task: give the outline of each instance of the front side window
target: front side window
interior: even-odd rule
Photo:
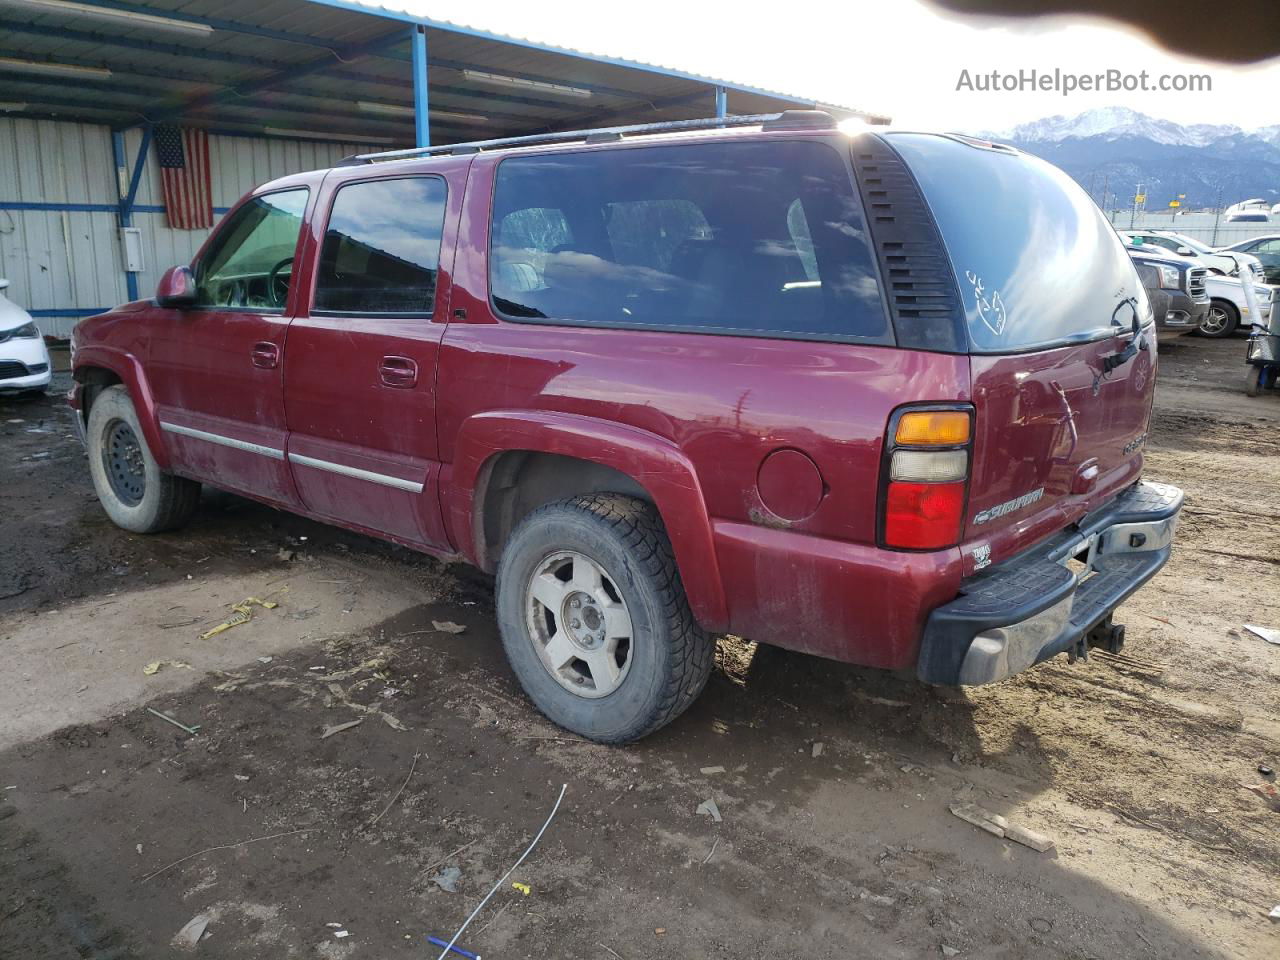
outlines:
[[[651,327],[749,335],[890,341],[890,330],[868,244],[863,214],[842,155],[825,143],[776,141],[696,144],[509,158],[500,164],[496,179],[491,234],[490,283],[494,307],[509,319],[641,328]]]
[[[349,183],[337,191],[322,246],[312,313],[344,314],[430,316],[433,310],[447,190],[445,182],[436,176]]]
[[[309,191],[303,188],[254,197],[241,206],[219,229],[208,251],[196,267],[197,306],[243,308],[276,311],[283,309],[288,295],[294,257]]]

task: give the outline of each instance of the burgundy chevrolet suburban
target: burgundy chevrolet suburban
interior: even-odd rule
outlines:
[[[534,703],[559,725],[600,742],[634,741],[677,717],[700,692],[712,667],[713,634],[730,633],[838,660],[914,672],[927,684],[988,684],[1054,656],[1123,642],[1111,611],[1167,562],[1182,493],[1141,478],[1158,355],[1149,303],[1121,241],[1084,192],[1054,166],[1006,146],[950,135],[839,132],[825,113],[786,114],[561,134],[354,157],[334,169],[286,177],[253,190],[223,220],[191,265],[170,269],[154,297],[82,322],[75,335],[73,404],[85,433],[96,492],[114,522],[138,533],[175,529],[193,513],[203,483],[440,556],[460,556],[496,575],[498,617],[509,662]]]

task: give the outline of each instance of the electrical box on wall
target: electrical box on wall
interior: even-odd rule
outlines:
[[[124,271],[131,273],[142,273],[145,269],[141,228],[135,227],[122,227],[120,231],[121,246],[124,262]]]

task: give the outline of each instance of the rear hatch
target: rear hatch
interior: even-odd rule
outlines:
[[[1148,299],[1118,235],[1083,190],[1058,168],[1023,152],[959,138],[913,134],[889,134],[885,138],[909,166],[937,225],[962,298],[976,420],[963,547],[974,570],[1018,552],[1080,518],[1139,478],[1155,380],[1156,341]],[[1133,348],[1135,318],[1141,331]]]

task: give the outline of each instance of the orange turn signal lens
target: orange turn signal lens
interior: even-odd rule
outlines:
[[[970,437],[970,414],[962,411],[918,411],[903,413],[898,422],[895,437],[896,445],[959,445],[967,443]]]

